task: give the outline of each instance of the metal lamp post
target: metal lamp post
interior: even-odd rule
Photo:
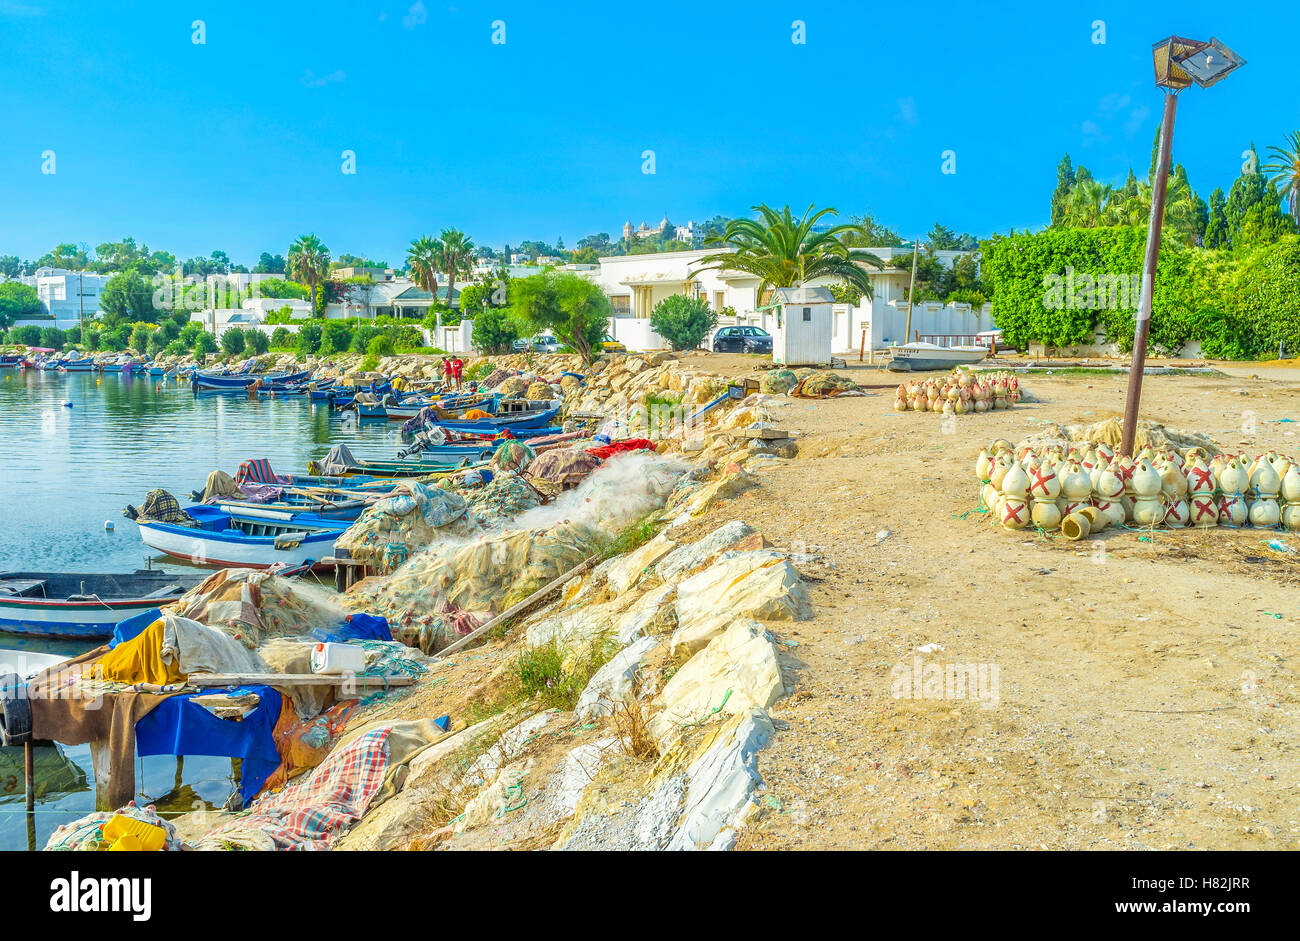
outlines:
[[[1178,93],[1194,83],[1202,87],[1213,85],[1244,64],[1244,60],[1214,38],[1207,42],[1171,36],[1153,45],[1153,55],[1156,83],[1165,93],[1158,157],[1152,191],[1152,199],[1133,349],[1122,432],[1121,453],[1132,457],[1148,340],[1155,276],[1164,216],[1174,123]]]

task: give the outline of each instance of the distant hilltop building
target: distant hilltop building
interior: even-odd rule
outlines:
[[[630,221],[625,222],[622,232],[624,239],[630,241],[634,239],[653,238],[659,238],[671,225],[666,214],[656,227],[651,227],[644,221],[634,230]]]

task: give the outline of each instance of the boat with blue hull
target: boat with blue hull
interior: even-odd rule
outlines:
[[[246,392],[249,387],[260,380],[265,384],[287,384],[305,381],[311,375],[310,371],[303,371],[298,373],[260,376],[247,373],[228,375],[221,375],[195,372],[191,380],[192,390],[199,391]]]
[[[142,541],[148,546],[167,555],[201,565],[266,569],[275,566],[295,568],[309,565],[314,569],[329,569],[320,560],[333,554],[334,541],[351,525],[350,521],[331,519],[312,513],[286,513],[284,519],[274,519],[242,512],[232,512],[216,506],[196,505],[185,509],[198,525],[192,526],[137,520]]]
[[[0,631],[28,636],[73,639],[101,639],[109,637],[119,622],[172,601],[201,582],[205,576],[197,574],[178,574],[152,570],[141,570],[133,573],[104,574],[27,572],[0,573]]]

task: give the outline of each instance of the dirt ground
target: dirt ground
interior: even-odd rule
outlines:
[[[957,418],[955,432],[945,435],[938,415],[895,412],[890,388],[866,398],[783,400],[774,408],[781,425],[800,431],[799,459],[762,468],[763,485],[721,508],[719,518],[745,518],[776,544],[808,553],[798,566],[813,581],[814,621],[769,624],[781,644],[788,695],[771,709],[779,734],[758,760],[768,788],[741,844],[747,848],[1137,848],[1300,848],[1297,664],[1300,660],[1300,557],[1268,549],[1269,532],[1224,530],[1142,533],[1120,530],[1080,543],[994,528],[979,511],[974,465],[980,446],[1000,436],[1015,442],[1051,423],[1093,422],[1123,412],[1125,375],[1032,375],[1021,381],[1042,403]],[[1300,368],[1232,366],[1235,375],[1147,377],[1141,415],[1175,428],[1205,432],[1223,447],[1298,454]],[[983,698],[932,698],[922,682],[900,697],[895,666],[910,677],[927,665],[982,665],[990,683]],[[754,374],[751,356],[708,356],[702,366],[736,375]],[[898,375],[852,368],[859,383],[897,385]],[[1279,535],[1299,550],[1300,536]]]

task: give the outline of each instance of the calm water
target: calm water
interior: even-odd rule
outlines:
[[[359,456],[393,458],[397,448],[397,422],[345,422],[304,398],[248,399],[240,395],[206,394],[196,397],[185,384],[141,377],[4,370],[0,379],[0,570],[120,572],[143,568],[150,551],[141,543],[136,525],[120,514],[127,502],[139,506],[149,489],[162,487],[186,504],[189,492],[202,488],[208,473],[218,468],[233,475],[243,459],[266,457],[279,472],[305,471],[308,460],[322,457],[333,443],[345,443]],[[35,840],[40,848],[55,827],[95,808],[88,746],[39,749],[37,759],[38,793]],[[220,804],[234,787],[228,759],[186,758],[180,789],[175,789],[176,759],[162,756],[137,760],[137,788],[165,808],[189,811],[198,800]],[[23,810],[22,749],[0,749],[0,850],[28,847],[28,823]],[[94,645],[26,639],[0,633],[0,663],[8,651],[27,650],[73,656]],[[194,571],[155,559],[155,567]],[[105,520],[115,524],[112,532],[105,531]]]

